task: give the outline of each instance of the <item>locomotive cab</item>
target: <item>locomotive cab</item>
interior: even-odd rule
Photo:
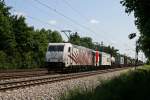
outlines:
[[[80,67],[81,66],[83,67],[92,66],[94,65],[93,58],[93,50],[80,46],[74,45],[70,43],[49,43],[47,50],[46,57],[46,62],[48,69],[60,69],[58,70],[65,69],[63,70],[68,69],[74,68],[75,69],[76,69]],[[98,67],[98,64],[97,65]]]
[[[70,61],[67,56],[70,54],[72,47],[71,49],[72,45],[69,43],[49,43],[48,46],[46,54],[46,66],[51,69],[63,69],[65,67],[69,66],[70,62]]]

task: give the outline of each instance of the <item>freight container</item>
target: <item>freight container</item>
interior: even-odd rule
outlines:
[[[100,52],[100,59],[99,63],[101,63],[98,65],[104,65],[111,66],[111,55],[104,52]]]

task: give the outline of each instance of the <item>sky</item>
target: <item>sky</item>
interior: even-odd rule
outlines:
[[[20,16],[22,15],[26,17],[26,22],[27,22],[29,26],[33,26],[37,29],[46,28],[46,29],[57,30],[61,32],[61,30],[70,30],[73,32],[78,32],[80,36],[86,37],[85,36],[93,38],[93,42],[99,42],[103,41],[104,45],[109,45],[113,46],[118,49],[120,53],[125,54],[132,57],[135,57],[135,41],[138,39],[139,33],[134,23],[135,18],[133,14],[129,15],[125,13],[125,8],[120,4],[120,0],[5,0],[6,4],[7,5],[13,7],[11,11],[14,14],[16,14]],[[128,35],[131,33],[137,33],[138,36],[132,40],[128,40]],[[60,34],[64,37],[62,38],[67,41],[67,38],[64,33]]]

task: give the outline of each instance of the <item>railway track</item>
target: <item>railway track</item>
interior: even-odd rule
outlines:
[[[28,86],[33,86],[41,84],[45,84],[57,82],[65,80],[74,79],[84,77],[95,75],[105,73],[116,71],[121,70],[126,68],[115,68],[117,69],[113,69],[101,70],[97,71],[83,72],[79,73],[63,74],[55,76],[48,75],[50,76],[48,77],[38,77],[30,79],[30,78],[26,80],[20,80],[14,81],[8,82],[10,81],[6,82],[1,82],[0,85],[0,91],[4,91],[10,89],[20,88]]]
[[[43,68],[44,69],[36,69],[30,70],[32,69],[28,70],[30,69],[24,70],[19,70],[5,71],[0,71],[0,81],[3,80],[7,80],[17,78],[15,79],[20,78],[29,77],[40,76],[48,74],[48,70]]]

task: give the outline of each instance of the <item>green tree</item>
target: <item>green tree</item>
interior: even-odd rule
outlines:
[[[109,46],[102,45],[104,46],[99,45],[95,45],[95,47],[97,47],[99,51],[105,52],[109,54],[111,54],[111,56],[115,57],[118,53],[118,49],[114,49],[116,48],[112,46],[112,48],[109,44]]]
[[[105,52],[106,52],[112,55],[112,56],[116,56],[118,51],[118,49],[116,49],[112,46],[111,48],[111,46],[107,46],[106,48],[105,46]]]
[[[140,31],[140,35],[141,35],[138,41],[139,41],[140,47],[140,49],[144,51],[145,55],[149,58],[147,59],[150,59],[150,15],[149,11],[150,7],[150,0],[122,0],[121,3],[124,7],[125,5],[125,12],[129,14],[132,12],[134,12],[135,20],[135,24],[139,30]]]
[[[63,40],[61,35],[58,31],[54,31],[48,30],[49,38],[49,42],[54,43],[58,43],[63,42]]]
[[[94,47],[94,45],[92,41],[92,38],[88,37],[81,37],[80,40],[80,45],[85,47],[93,49]]]
[[[76,31],[75,33],[73,33],[69,36],[69,40],[68,41],[73,44],[78,45],[80,45],[80,37]]]
[[[10,9],[11,8],[6,6],[4,1],[0,0],[0,47],[1,55],[0,68],[8,68],[10,67],[9,65],[11,64],[8,64],[14,62],[14,59],[11,58],[14,58],[15,53],[14,53],[16,49],[15,50],[16,45],[15,36],[12,31],[13,29],[11,19],[12,21],[11,13],[9,11]],[[4,59],[5,61],[5,62],[3,61]],[[14,65],[13,63],[12,66]],[[5,64],[5,67],[4,66]]]
[[[34,44],[33,48],[34,54],[34,58],[36,65],[40,66],[44,65],[45,55],[47,48],[49,39],[48,41],[48,39],[49,31],[51,30],[40,29],[42,30],[37,30],[35,31],[33,36],[34,38]]]
[[[11,56],[13,52],[16,45],[15,41],[15,37],[13,33],[12,35],[12,25],[11,20],[10,13],[9,11],[10,7],[6,7],[4,1],[0,1],[0,50],[4,50],[3,51],[10,54]]]
[[[26,24],[25,19],[22,15],[21,17],[16,16],[12,16],[13,32],[15,36],[16,46],[17,51],[15,52],[18,52],[20,55],[21,63],[23,64],[19,65],[21,68],[25,68],[26,67],[31,66],[31,61],[30,61],[32,57],[31,53],[33,48],[33,41],[34,43],[33,36],[34,28],[32,27],[30,27]],[[30,59],[30,60],[27,59],[31,58]]]
[[[29,26],[28,25],[25,20],[25,17],[21,16],[13,15],[8,11],[12,8],[6,6],[4,1],[0,0],[0,68],[30,68],[42,66],[44,63],[45,58],[45,54],[47,49],[48,42],[63,42],[62,38],[59,32],[55,31],[47,30],[43,29],[39,30],[34,30],[34,28]]]
[[[7,57],[6,53],[5,53],[2,51],[0,51],[0,68],[6,68],[7,66]]]

